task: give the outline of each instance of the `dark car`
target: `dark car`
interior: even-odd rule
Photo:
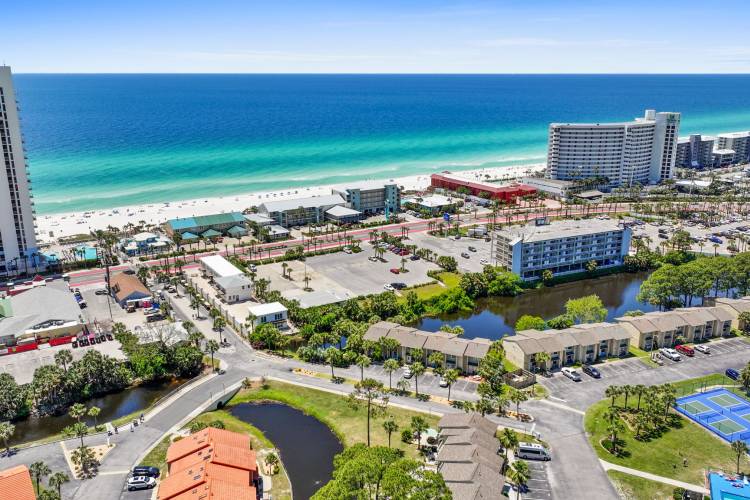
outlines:
[[[157,467],[146,466],[140,465],[142,466],[137,466],[133,468],[132,473],[133,476],[140,476],[155,477],[155,478],[160,476],[160,471]]]
[[[409,259],[413,261],[420,260],[420,257],[418,255],[414,254],[412,254]]]
[[[737,370],[729,368],[725,371],[725,375],[731,379],[734,380],[738,380],[740,374]]]
[[[97,289],[95,292],[96,295],[108,295],[108,293],[106,289]]]
[[[401,282],[394,282],[390,285],[395,289],[400,290],[406,288],[406,284]]]
[[[582,371],[588,375],[594,378],[601,378],[601,374],[598,369],[590,365],[586,364],[582,366]]]

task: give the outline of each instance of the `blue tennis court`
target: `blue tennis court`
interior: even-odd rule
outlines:
[[[738,396],[723,388],[719,388],[705,392],[694,394],[676,399],[676,410],[713,432],[729,442],[740,440],[748,442],[750,438],[750,402]]]

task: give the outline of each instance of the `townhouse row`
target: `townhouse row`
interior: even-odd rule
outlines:
[[[445,367],[449,369],[457,369],[466,374],[473,374],[477,372],[480,363],[491,347],[492,341],[482,338],[464,339],[443,331],[428,332],[386,321],[381,321],[370,326],[364,336],[366,340],[377,342],[384,338],[394,339],[400,346],[393,352],[387,353],[387,357],[393,357],[409,363],[416,361],[427,363],[429,356],[434,352],[441,352],[445,357]],[[423,354],[423,360],[413,359],[414,350],[420,350]]]
[[[554,369],[577,363],[592,363],[609,358],[627,356],[631,344],[648,352],[664,347],[672,347],[677,344],[698,342],[729,335],[732,329],[745,327],[741,316],[743,312],[750,312],[750,296],[738,299],[724,298],[708,298],[704,307],[682,308],[661,312],[652,312],[641,315],[616,318],[614,323],[600,323],[577,325],[563,330],[523,330],[502,340],[506,358],[514,364],[527,370],[534,371],[539,368]],[[538,364],[543,357],[538,353],[546,353],[545,367]]]

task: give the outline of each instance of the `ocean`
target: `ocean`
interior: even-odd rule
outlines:
[[[45,214],[336,183],[369,178],[390,178],[437,171],[538,163],[546,160],[547,127],[550,122],[630,120],[648,108],[682,112],[681,136],[692,132],[713,133],[750,129],[750,75],[202,75],[65,75],[17,74],[15,79],[37,210]]]

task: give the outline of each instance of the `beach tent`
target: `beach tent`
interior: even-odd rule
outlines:
[[[227,233],[233,237],[238,238],[247,234],[247,230],[245,228],[238,226],[232,226],[231,228],[227,230]]]

